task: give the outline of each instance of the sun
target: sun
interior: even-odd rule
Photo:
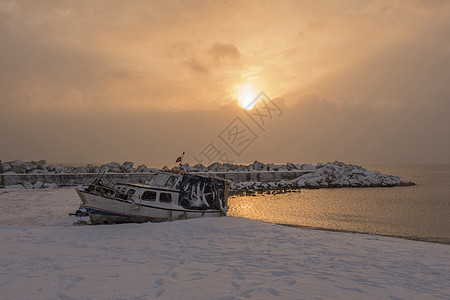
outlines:
[[[238,102],[240,106],[247,110],[251,110],[255,104],[257,95],[258,97],[258,91],[251,83],[245,85],[237,87],[237,94]]]

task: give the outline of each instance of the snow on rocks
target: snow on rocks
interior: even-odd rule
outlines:
[[[38,181],[34,184],[33,188],[35,189],[39,189],[43,188],[44,183],[40,181]]]
[[[25,189],[25,187],[21,184],[15,184],[17,185],[12,185],[6,186],[3,188],[8,189]]]
[[[256,192],[283,192],[306,188],[331,188],[354,187],[385,187],[414,185],[414,183],[401,180],[399,177],[383,174],[377,171],[371,171],[359,166],[344,163],[335,161],[337,162],[319,163],[315,166],[308,164],[300,165],[286,164],[286,168],[307,171],[311,171],[291,180],[282,180],[274,182],[242,181],[240,182],[233,182],[231,190],[235,194],[252,194]],[[264,167],[257,163],[257,168],[264,169]],[[274,168],[272,164],[268,164],[270,169]]]
[[[257,161],[248,165],[225,163],[214,163],[208,166],[198,164],[191,166],[186,163],[173,169],[202,174],[208,174],[226,177],[232,180],[231,187],[232,194],[245,194],[259,192],[268,192],[275,193],[306,188],[329,188],[352,187],[386,187],[408,185],[413,185],[413,183],[404,181],[397,177],[380,173],[380,172],[367,170],[362,167],[337,161],[325,163],[311,164],[288,163],[284,164],[263,163]],[[134,169],[133,162],[127,161],[122,164],[113,162],[99,166],[88,165],[75,167],[67,165],[46,166],[46,160],[26,162],[16,160],[0,164],[0,171],[4,175],[31,174],[85,174],[112,173],[148,173],[162,170],[147,167],[143,164]],[[47,182],[38,185],[35,181],[29,182],[18,181],[17,183],[27,189],[40,188],[55,188],[55,184],[50,175]],[[279,179],[275,180],[276,176],[270,176],[275,173],[290,174],[289,180],[285,179]],[[251,176],[245,175],[257,173],[261,175],[253,176],[254,180],[249,180]],[[227,174],[240,173],[241,175],[227,176]],[[169,171],[169,167],[163,167],[162,171]]]
[[[29,189],[33,189],[34,186],[29,182],[27,181],[23,181],[22,184],[24,187],[24,188]]]

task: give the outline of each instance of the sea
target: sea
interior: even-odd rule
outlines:
[[[422,241],[450,244],[450,164],[406,164],[404,165],[363,165],[366,169],[379,171],[383,173],[397,176],[406,181],[415,182],[415,186],[395,187],[361,188],[305,189],[295,192],[280,194],[260,194],[253,196],[233,196],[229,198],[229,217],[241,217],[289,226],[318,230],[341,231],[375,235],[390,236]],[[68,213],[74,213],[81,202],[73,189],[43,190],[25,190],[9,191],[0,189],[0,225],[35,226],[72,226],[75,217],[68,217]]]
[[[280,194],[261,194],[253,196],[234,196],[229,199],[230,210],[228,215],[248,218],[278,224],[313,229],[349,232],[398,237],[416,240],[450,244],[450,164],[404,164],[400,165],[363,165],[366,169],[379,171],[383,173],[397,176],[406,181],[412,181],[417,185],[404,187],[317,189],[306,189],[295,192]]]

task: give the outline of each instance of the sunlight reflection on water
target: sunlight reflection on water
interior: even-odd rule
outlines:
[[[272,195],[240,196],[230,197],[229,202],[230,210],[228,215],[244,217],[273,223],[295,225],[317,228],[396,236],[439,242],[450,243],[450,184],[448,180],[450,173],[450,167],[422,166],[404,167],[382,171],[397,175],[404,179],[415,181],[419,185],[408,187],[380,188],[347,188],[337,189],[301,190],[301,192]],[[401,174],[407,174],[406,178]]]

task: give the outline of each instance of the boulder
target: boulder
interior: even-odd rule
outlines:
[[[301,166],[301,170],[315,170],[316,168],[317,167],[310,164],[302,164]]]
[[[55,183],[53,183],[47,184],[49,183],[44,183],[44,188],[49,189],[57,189],[58,187],[59,186]]]
[[[33,188],[34,186],[34,189],[39,189],[43,188],[43,184],[44,186],[43,182],[39,181],[38,181],[34,184]]]
[[[22,184],[24,187],[24,188],[29,189],[33,189],[33,185],[29,182],[27,181],[23,181]]]
[[[6,186],[3,188],[8,189],[25,189],[23,185],[19,184],[15,184],[17,185],[12,185]]]
[[[8,163],[4,163],[2,164],[3,172],[4,173],[13,171],[12,170],[12,168],[10,164]]]
[[[221,164],[217,162],[216,162],[214,163],[213,163],[208,166],[208,170],[212,171],[216,171],[216,172],[223,168],[222,164]]]
[[[0,169],[1,173],[12,172],[12,169],[10,164],[8,163],[2,163]]]
[[[202,164],[197,164],[192,167],[197,170],[203,172],[205,172],[209,169],[207,167]]]
[[[89,167],[85,166],[79,166],[81,167],[76,167],[73,171],[73,173],[90,173],[89,171]]]
[[[55,173],[72,173],[74,171],[75,167],[69,166],[68,166],[59,165],[55,167]]]
[[[12,171],[17,173],[20,174],[26,173],[27,168],[26,167],[23,162],[19,160],[17,160],[9,162],[9,164],[11,167]]]
[[[223,165],[226,169],[226,171],[236,171],[239,167],[239,165],[237,165],[230,163],[223,163]]]
[[[121,166],[119,163],[115,162],[110,162],[110,163],[102,165],[100,168],[101,170],[105,170],[105,168],[107,172],[118,173],[120,172],[120,168]]]
[[[98,172],[98,167],[95,167],[91,164],[87,164],[89,165],[84,166],[84,168],[86,171],[86,173],[96,173]],[[97,172],[96,171],[97,168]]]
[[[37,163],[37,169],[47,171],[46,164],[46,160],[39,160]]]
[[[4,172],[3,175],[17,175],[17,173],[12,171],[7,171],[9,172]]]
[[[120,167],[120,171],[122,172],[129,173],[133,173],[135,169],[133,167],[133,162],[127,161],[125,161]]]
[[[137,171],[142,173],[143,172],[144,172],[148,169],[145,164],[141,164],[143,165],[139,165],[137,168]]]
[[[36,169],[28,173],[31,174],[43,174],[48,173],[45,169],[45,171],[40,169]]]
[[[293,170],[297,170],[297,166],[292,163],[287,163],[286,166],[287,170],[291,171]]]
[[[34,161],[30,161],[32,162],[26,162],[23,164],[25,168],[25,172],[28,173],[32,172],[32,171],[37,169],[37,163]]]
[[[267,170],[267,169],[266,165],[258,161],[255,161],[254,163],[250,165],[250,169],[253,170]]]

